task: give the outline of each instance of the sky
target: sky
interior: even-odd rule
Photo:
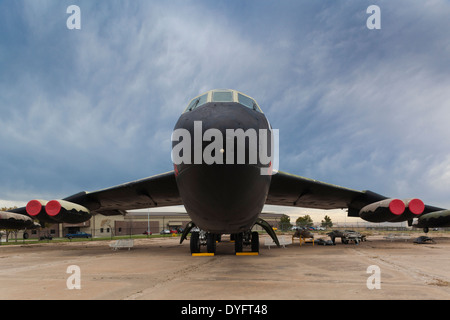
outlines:
[[[405,198],[418,197],[428,204],[450,208],[450,35],[450,2],[446,0],[412,1],[316,0],[301,1],[231,0],[178,1],[120,0],[0,0],[0,206],[21,205],[32,199],[58,199],[84,190],[93,191],[172,170],[170,137],[175,123],[191,98],[210,89],[221,88],[235,89],[254,97],[274,127],[280,132],[280,170],[358,190],[370,190],[390,197]],[[380,7],[381,29],[368,29],[366,22],[372,16],[366,10],[371,4]],[[71,4],[80,7],[81,29],[69,29],[66,21],[72,17],[66,10]],[[299,209],[281,208],[294,214]]]

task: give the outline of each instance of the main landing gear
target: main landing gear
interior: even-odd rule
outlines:
[[[201,253],[201,246],[206,246],[207,253],[216,253],[217,244],[221,239],[221,235],[216,234],[203,231],[204,230],[200,230],[191,232],[190,243],[190,247],[191,253]],[[259,233],[255,232],[247,231],[248,232],[239,233],[230,235],[230,239],[235,241],[235,252],[239,253],[244,251],[244,246],[251,246],[251,252],[259,253]]]
[[[190,247],[191,253],[200,253],[202,245],[207,247],[207,252],[215,254],[216,250],[216,241],[220,241],[220,235],[215,234],[211,233],[208,233],[202,230],[198,230],[200,231],[194,231],[191,233],[190,242]]]
[[[255,231],[253,232],[252,233],[250,230],[245,232],[232,235],[234,239],[235,243],[235,253],[239,253],[244,251],[244,246],[251,246],[251,252],[255,252],[258,253],[259,251],[259,233]]]
[[[186,227],[180,239],[180,244],[186,239],[188,234],[191,233],[190,242],[190,250],[193,255],[201,252],[201,247],[206,246],[207,253],[216,254],[217,242],[221,242],[221,234],[215,234],[201,230],[191,221]],[[231,234],[229,239],[235,242],[235,252],[240,253],[244,252],[244,246],[250,246],[251,253],[258,253],[260,247],[259,232],[249,230],[244,232]],[[255,224],[262,226],[279,247],[279,241],[271,226],[263,220],[258,218]]]

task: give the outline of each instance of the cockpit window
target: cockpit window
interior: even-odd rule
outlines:
[[[233,102],[233,92],[229,91],[214,91],[213,94],[212,101],[215,102]]]
[[[244,106],[255,111],[262,113],[262,111],[254,99],[235,90],[221,89],[216,90],[211,90],[198,97],[194,98],[187,107],[184,112],[188,112],[193,110],[201,106],[206,103],[213,102],[232,102],[239,103]]]
[[[187,109],[187,111],[191,111],[196,108],[206,103],[207,102],[207,98],[208,94],[205,94],[197,98],[192,101]]]
[[[240,103],[245,106],[251,109],[256,110],[257,110],[256,102],[254,100],[239,93],[238,92],[238,97],[239,103]]]

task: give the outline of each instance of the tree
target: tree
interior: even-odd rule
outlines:
[[[313,226],[313,222],[312,218],[308,215],[304,215],[306,216],[300,217],[296,220],[296,225],[298,226],[305,227],[309,227]]]
[[[1,211],[6,212],[10,210],[16,209],[19,207],[15,206],[13,207],[8,207],[10,208],[4,207],[3,206],[0,210]]]
[[[322,227],[326,228],[330,227],[330,229],[333,225],[331,218],[327,215],[325,215],[324,220],[321,221],[321,223]]]
[[[280,228],[282,231],[286,231],[290,229],[291,227],[290,217],[287,215],[283,214],[281,218],[280,219]]]

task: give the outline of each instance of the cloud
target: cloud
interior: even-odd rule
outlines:
[[[446,22],[438,28],[435,21],[444,16],[448,9],[448,4],[436,1],[433,10],[423,13],[420,5],[407,5],[403,2],[395,6],[384,4],[381,9],[385,12],[382,30],[378,33],[371,33],[361,25],[356,27],[350,20],[331,19],[327,21],[335,28],[323,29],[319,27],[313,33],[312,40],[300,54],[305,59],[299,59],[295,66],[299,80],[288,86],[282,101],[276,107],[283,109],[283,114],[272,111],[276,119],[271,123],[285,129],[280,132],[282,150],[281,167],[296,168],[299,174],[359,189],[370,189],[387,194],[403,196],[423,195],[425,199],[434,198],[431,189],[419,187],[433,183],[423,174],[436,164],[428,160],[431,155],[446,156],[449,149],[444,137],[448,136],[448,127],[444,124],[449,115],[448,79],[439,68],[448,69],[447,58],[440,59],[438,55],[448,51],[448,38],[443,30]],[[346,7],[344,12],[352,12],[351,8]]]

